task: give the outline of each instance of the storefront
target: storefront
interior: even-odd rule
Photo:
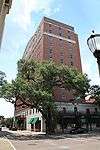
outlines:
[[[26,117],[24,116],[17,116],[15,119],[15,126],[18,128],[16,129],[22,130],[26,130]]]
[[[32,125],[31,126],[31,131],[37,132],[41,132],[41,120],[39,120],[39,117],[33,117],[29,120],[28,124]]]

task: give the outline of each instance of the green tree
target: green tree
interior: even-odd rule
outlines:
[[[5,82],[6,84],[5,76],[6,78],[6,74],[4,72],[0,71],[0,86],[2,86]]]
[[[46,121],[46,125],[47,133],[51,133],[52,132],[54,128],[53,126],[56,119],[57,111],[54,101],[53,92],[55,87],[62,87],[66,89],[67,90],[72,90],[74,95],[77,96],[84,97],[86,92],[87,92],[89,85],[89,81],[86,75],[84,75],[78,72],[77,70],[69,68],[63,65],[58,65],[52,62],[45,62],[39,63],[34,61],[30,61],[20,60],[18,63],[18,73],[16,79],[11,82],[13,83],[7,83],[3,85],[1,91],[3,99],[4,98],[8,101],[16,104],[15,101],[19,99],[26,105],[32,108],[35,108],[39,110],[42,114]]]
[[[4,125],[8,128],[12,128],[13,124],[13,118],[6,118],[4,121]]]
[[[94,98],[97,104],[100,105],[100,86],[98,85],[94,85],[90,87],[89,92],[88,94],[92,97],[90,98]]]

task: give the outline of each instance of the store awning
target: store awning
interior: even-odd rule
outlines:
[[[29,124],[35,124],[39,118],[40,117],[34,117],[30,119],[28,123]]]
[[[32,120],[31,124],[35,124],[39,118],[40,117],[35,117],[34,120]]]
[[[30,119],[28,123],[28,124],[32,124],[31,123],[34,119],[34,117]]]

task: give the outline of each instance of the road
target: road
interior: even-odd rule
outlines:
[[[50,136],[48,137],[44,135],[34,135],[33,133],[29,132],[30,133],[20,131],[16,132],[12,131],[4,131],[0,132],[0,150],[89,150],[87,149],[96,150],[100,150],[100,134],[93,134],[75,135],[68,135],[54,136]]]
[[[0,131],[0,150],[15,150],[12,144],[9,140],[10,139],[7,139],[6,135],[8,134],[5,132]]]

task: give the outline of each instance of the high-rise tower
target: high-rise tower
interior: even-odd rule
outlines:
[[[78,40],[78,36],[75,32],[73,27],[57,21],[44,17],[41,22],[37,30],[28,43],[25,51],[23,57],[23,59],[28,60],[32,59],[37,60],[41,62],[45,60],[51,60],[58,64],[62,63],[63,64],[67,65],[69,67],[73,67],[77,69],[81,72],[82,72],[81,62],[79,45]],[[16,118],[22,122],[23,122],[23,127],[29,129],[29,130],[33,130],[33,128],[32,124],[28,121],[33,117],[37,117],[40,119],[41,125],[41,131],[43,131],[44,122],[45,122],[40,113],[34,108],[32,109],[22,103],[20,99],[17,99],[16,101],[15,114]],[[67,107],[68,102],[71,102],[71,98],[72,100],[74,97],[72,93],[68,91],[63,88],[57,88],[59,87],[55,88],[54,87],[53,95],[59,111],[59,107],[61,111],[62,109],[62,107]],[[74,109],[73,108],[73,103],[69,109],[70,110]],[[36,124],[35,127],[36,128],[37,128]]]
[[[52,60],[57,63],[62,63],[70,67],[74,67],[78,69],[80,71],[82,71],[80,55],[80,52],[78,40],[78,36],[75,32],[73,27],[57,21],[44,17],[39,26],[37,30],[33,36],[28,43],[23,57],[26,59],[34,59],[43,61],[44,60]]]
[[[81,62],[79,44],[78,40],[78,36],[75,32],[73,27],[57,21],[44,17],[41,22],[37,30],[28,43],[26,49],[24,53],[23,58],[29,60],[29,59],[33,59],[41,61],[46,60],[51,60],[55,62],[56,63],[63,63],[63,64],[68,66],[69,67],[73,67],[77,69],[81,72],[82,72]],[[54,96],[56,101],[68,101],[71,99],[73,99],[72,92],[68,92],[63,89],[59,88],[55,88],[54,92]]]

